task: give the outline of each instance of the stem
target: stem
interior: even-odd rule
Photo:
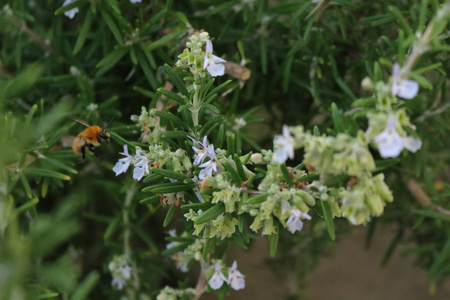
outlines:
[[[450,9],[450,4],[448,3],[440,8],[437,12],[435,18],[430,23],[425,30],[423,34],[414,44],[411,52],[406,61],[401,73],[406,73],[410,72],[420,56],[428,50],[428,45],[431,39],[435,32],[435,24],[444,20],[449,13]]]
[[[137,266],[135,262],[131,260],[131,251],[130,240],[131,232],[130,228],[129,215],[128,211],[131,205],[131,203],[137,190],[134,182],[133,185],[127,190],[125,198],[124,205],[122,212],[123,223],[124,229],[124,254],[131,262],[132,277],[134,281],[132,286],[128,286],[126,291],[129,299],[136,299],[136,291],[139,290],[140,284],[137,270]]]
[[[193,101],[193,108],[191,109],[194,126],[194,127],[198,125],[198,114],[200,109],[199,92],[199,86],[195,85],[195,91]],[[195,78],[194,82],[197,82],[197,78]]]
[[[206,262],[203,261],[203,259],[200,259],[201,270],[200,273],[196,287],[194,293],[194,300],[196,300],[200,299],[201,295],[205,292],[206,288],[206,278],[205,274],[206,272],[207,266]]]
[[[29,36],[30,39],[37,44],[45,51],[52,55],[56,55],[56,53],[54,49],[42,39],[33,31],[26,25],[26,23],[19,19],[17,17],[12,15],[9,18],[12,24],[16,27],[22,32]]]

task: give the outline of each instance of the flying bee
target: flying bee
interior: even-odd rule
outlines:
[[[110,134],[104,129],[98,126],[92,126],[88,124],[81,120],[73,118],[73,120],[77,122],[86,126],[87,128],[76,136],[73,142],[72,147],[75,153],[82,155],[83,161],[85,158],[86,148],[97,157],[97,154],[94,149],[94,148],[99,146],[105,142],[111,142]]]

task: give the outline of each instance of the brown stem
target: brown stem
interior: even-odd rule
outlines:
[[[11,15],[9,18],[12,24],[25,34],[34,42],[39,45],[42,49],[50,54],[55,56],[56,55],[56,51],[33,31],[26,25],[26,23],[15,16]]]
[[[446,215],[450,215],[450,211],[441,207],[441,206],[433,204],[430,198],[425,191],[418,183],[415,179],[408,179],[406,183],[408,189],[417,202],[423,206],[427,207],[431,207],[431,209],[435,211]]]
[[[201,269],[200,273],[196,287],[194,291],[194,300],[198,300],[206,290],[206,277],[205,275],[207,267],[206,261],[205,263],[202,259],[200,261]]]

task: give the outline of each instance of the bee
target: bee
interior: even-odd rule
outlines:
[[[105,142],[111,142],[110,134],[104,129],[98,126],[92,126],[88,124],[81,120],[73,118],[73,120],[77,122],[86,126],[87,128],[76,136],[73,142],[72,147],[76,154],[81,154],[84,161],[86,152],[86,148],[97,157],[98,156],[94,149],[94,148],[99,146]]]

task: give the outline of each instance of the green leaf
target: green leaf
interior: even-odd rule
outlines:
[[[16,214],[19,215],[23,213],[36,206],[39,202],[39,198],[36,197],[31,200],[23,204],[16,209]]]
[[[83,282],[74,289],[74,292],[70,300],[83,300],[87,298],[90,291],[94,288],[98,281],[100,277],[98,273],[96,271],[92,271],[83,281]]]
[[[195,203],[185,204],[181,206],[181,209],[185,210],[189,210],[191,209],[196,210],[200,210],[200,209],[204,211],[205,210],[210,208],[214,205],[208,202],[203,202],[205,203]]]
[[[110,53],[101,60],[95,67],[100,68],[96,73],[96,77],[100,76],[116,65],[127,53],[128,52],[128,48],[124,47],[120,47]]]
[[[236,153],[235,140],[235,134],[232,134],[227,136],[227,151],[228,155],[234,155]]]
[[[334,125],[336,132],[341,133],[345,132],[345,129],[344,122],[335,103],[333,102],[331,106],[332,117],[333,119]]]
[[[163,256],[167,256],[172,255],[176,253],[180,252],[186,249],[186,248],[190,245],[186,243],[184,244],[170,248],[167,249],[161,252],[162,257]]]
[[[225,167],[226,171],[228,171],[231,175],[234,180],[239,185],[243,184],[242,183],[242,181],[240,177],[238,172],[237,171],[230,163],[226,162],[224,162],[223,165]]]
[[[279,240],[279,234],[277,233],[275,234],[273,234],[269,235],[269,252],[271,258],[275,257],[277,251]],[[277,227],[278,229],[278,226]]]
[[[147,48],[147,51],[151,51],[156,48],[158,48],[164,45],[165,45],[175,38],[179,36],[180,36],[180,32],[178,31],[164,35],[159,39],[151,43],[150,44]]]
[[[73,55],[75,55],[80,51],[83,46],[86,39],[86,37],[89,32],[90,27],[93,15],[91,11],[89,9],[86,15],[85,20],[81,29],[78,37],[73,50]]]
[[[59,15],[74,8],[80,7],[87,0],[76,0],[66,5],[62,6],[55,11],[55,15]]]
[[[191,178],[184,175],[180,173],[174,171],[163,169],[154,168],[150,171],[153,173],[155,173],[163,176],[167,178],[176,179],[182,181],[183,181],[187,180],[192,181]]]
[[[166,64],[165,63],[164,68],[170,80],[181,93],[185,96],[189,98],[189,93],[183,81],[182,80],[175,72],[171,67],[170,65]]]
[[[243,166],[239,157],[236,153],[233,157],[233,159],[236,165],[236,169],[239,175],[241,180],[245,180],[246,178]]]
[[[430,278],[434,277],[439,273],[439,269],[443,267],[446,260],[450,255],[450,238],[449,236],[446,243],[441,251],[434,261],[429,270],[426,277]]]
[[[149,175],[144,178],[143,182],[145,183],[149,183],[154,181],[163,179],[164,177],[158,174],[154,173],[153,173]]]
[[[176,206],[175,205],[171,205],[167,213],[163,223],[163,227],[167,227],[171,221],[175,213]]]
[[[171,91],[166,90],[162,88],[158,88],[157,91],[163,95],[181,104],[185,104],[187,103],[186,99],[175,93]]]
[[[161,198],[159,197],[161,196],[155,195],[153,196],[151,196],[143,199],[139,201],[139,203],[144,204],[146,205],[156,203],[154,202],[159,202]]]
[[[23,168],[22,172],[27,175],[38,176],[46,177],[50,177],[63,180],[70,180],[71,178],[70,176],[57,172],[49,170],[37,168],[33,168],[29,167],[24,169]]]
[[[205,261],[207,261],[210,253],[212,254],[214,252],[215,244],[215,238],[211,238],[207,239],[203,249],[202,252],[202,256]]]
[[[170,131],[161,135],[161,138],[167,138],[174,139],[172,138],[181,139],[186,139],[189,134],[188,132],[182,131]]]
[[[119,224],[120,219],[121,220],[120,216],[118,216],[112,220],[109,224],[106,230],[103,235],[103,240],[109,240],[109,239],[116,230]]]
[[[47,299],[58,297],[60,295],[57,293],[44,293],[46,294],[42,294],[38,295],[36,299],[38,300],[42,300]]]
[[[121,33],[119,29],[113,19],[108,12],[108,11],[101,6],[99,6],[99,9],[102,16],[104,20],[108,26],[112,33],[115,38],[119,44],[119,45],[123,45],[123,38]]]
[[[328,234],[333,242],[335,239],[335,235],[334,224],[331,210],[331,206],[329,202],[327,201],[320,201],[323,213],[323,217],[326,224]]]
[[[416,214],[427,217],[432,218],[438,220],[446,221],[450,221],[450,216],[437,212],[432,211],[427,209],[413,209],[412,211]]]
[[[199,225],[214,219],[225,212],[225,207],[223,203],[218,203],[201,214],[198,218],[194,223],[197,225]]]
[[[285,163],[284,163],[280,165],[281,170],[284,177],[290,189],[293,185],[293,181],[292,177],[289,172],[287,168]]]
[[[409,34],[407,35],[412,35],[414,34],[410,26],[400,11],[395,7],[390,5],[389,7],[388,5],[388,10],[397,20],[400,26],[404,30]]]
[[[256,204],[261,203],[265,201],[269,195],[268,193],[263,193],[265,194],[256,195],[258,196],[249,197],[246,203],[251,204]]]
[[[149,191],[156,194],[157,193],[164,194],[169,193],[173,193],[178,192],[191,190],[197,186],[196,184],[184,184],[174,183],[170,183],[168,184],[170,185],[166,186],[157,185],[145,188],[141,191],[145,192]]]

